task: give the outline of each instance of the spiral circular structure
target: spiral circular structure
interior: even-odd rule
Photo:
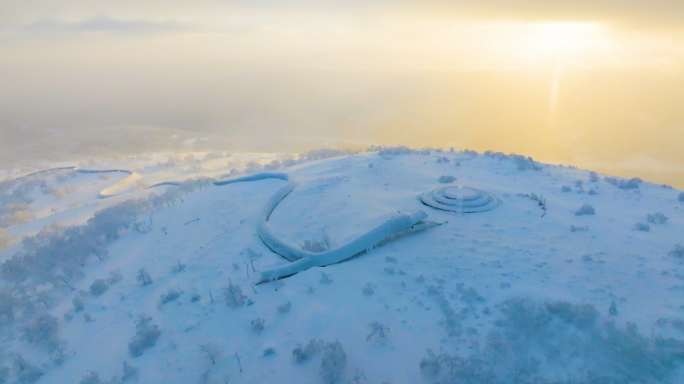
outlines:
[[[423,193],[420,198],[425,205],[442,210],[464,213],[471,213],[482,212],[494,209],[501,204],[501,200],[494,195],[482,190],[469,187],[447,186],[438,188],[428,192]]]

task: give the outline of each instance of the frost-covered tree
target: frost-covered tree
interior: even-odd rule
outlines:
[[[227,306],[232,308],[241,307],[245,302],[246,297],[243,293],[241,287],[238,285],[233,285],[231,280],[229,282],[229,286],[224,289],[224,299]]]
[[[14,322],[16,309],[19,305],[20,301],[16,295],[13,289],[9,287],[5,287],[0,290],[0,313],[6,316],[9,322]]]
[[[323,382],[332,384],[340,380],[346,365],[346,355],[339,341],[336,341],[331,343],[326,344],[322,361],[319,374]]]
[[[593,183],[597,183],[602,179],[599,179],[598,175],[596,172],[592,171],[593,172],[589,172],[589,181],[591,181]]]
[[[215,364],[216,359],[225,349],[223,345],[218,343],[211,343],[210,342],[200,345],[200,351],[204,354],[211,360],[212,364]]]
[[[154,346],[161,333],[158,326],[150,324],[152,318],[145,315],[140,315],[136,321],[136,334],[128,345],[129,351],[133,357],[141,356],[145,350]]]
[[[136,280],[144,286],[145,285],[151,284],[153,281],[148,271],[144,268],[140,268],[138,274],[136,278]]]
[[[54,339],[55,340],[48,345],[48,349],[51,355],[51,358],[56,365],[59,365],[63,363],[66,357],[66,341],[62,340]]]
[[[41,369],[33,365],[28,361],[23,358],[20,354],[12,354],[12,360],[13,370],[17,378],[20,383],[32,383],[36,381],[42,377],[44,373]]]
[[[95,296],[99,296],[106,292],[109,288],[107,284],[104,279],[97,279],[91,284],[90,289],[90,291],[91,295]]]
[[[55,317],[48,314],[43,314],[24,327],[24,337],[28,342],[49,345],[50,343],[54,343],[57,336],[58,326],[58,319]]]
[[[312,339],[304,348],[301,344],[297,344],[295,348],[292,353],[293,357],[296,362],[300,363],[307,360],[312,356],[322,350],[325,345],[324,341]]]

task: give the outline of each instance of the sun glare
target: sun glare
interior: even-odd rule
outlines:
[[[518,27],[519,35],[518,46],[520,55],[534,60],[553,59],[575,59],[586,60],[588,56],[606,47],[609,42],[607,28],[599,24],[589,23],[536,23],[532,24],[525,24]]]

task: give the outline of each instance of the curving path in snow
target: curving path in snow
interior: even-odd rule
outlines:
[[[275,235],[268,225],[270,215],[280,202],[292,192],[297,185],[296,181],[286,173],[279,173],[267,172],[224,180],[214,180],[214,185],[220,186],[243,182],[248,182],[274,178],[282,180],[287,183],[274,193],[265,204],[258,218],[257,225],[257,234],[265,245],[274,252],[292,263],[265,270],[261,274],[256,280],[257,284],[284,278],[313,267],[321,267],[339,263],[364,254],[395,239],[428,229],[439,224],[424,221],[428,216],[422,211],[418,211],[411,214],[400,213],[350,242],[335,249],[320,253],[307,252]],[[140,174],[132,171],[115,169],[107,170],[75,169],[77,167],[63,167],[37,172],[30,175],[51,171],[70,169],[80,173],[107,173],[122,172],[130,175],[126,178],[102,190],[99,194],[98,198],[106,198],[124,194],[123,187],[141,178]],[[177,186],[182,182],[174,181],[165,181],[153,185],[145,189],[168,185]]]
[[[428,216],[421,210],[409,215],[401,213],[346,244],[335,249],[320,253],[308,252],[277,237],[269,227],[268,222],[270,215],[280,202],[293,191],[297,184],[295,180],[285,173],[262,173],[221,181],[214,181],[215,185],[219,186],[242,182],[256,181],[272,178],[283,180],[287,183],[273,194],[267,202],[261,212],[257,222],[257,232],[263,243],[273,251],[291,262],[290,264],[265,270],[257,278],[256,284],[275,280],[292,275],[313,267],[321,267],[342,262],[361,255],[394,239],[427,229],[435,224],[422,221]]]

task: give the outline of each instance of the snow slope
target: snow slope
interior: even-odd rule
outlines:
[[[496,328],[502,302],[517,296],[593,304],[602,317],[614,319],[617,324],[633,323],[644,334],[654,333],[658,319],[682,319],[682,261],[667,255],[676,243],[684,243],[684,204],[677,202],[678,191],[647,183],[631,190],[622,190],[606,182],[590,183],[588,172],[567,167],[544,165],[541,170],[518,170],[511,160],[457,153],[439,153],[452,161],[437,163],[435,154],[388,156],[365,154],[311,162],[279,170],[298,180],[298,186],[275,208],[269,219],[271,232],[295,245],[312,239],[337,247],[371,230],[397,213],[423,210],[431,221],[445,223],[427,231],[404,237],[352,260],[323,268],[312,268],[280,281],[252,286],[255,273],[290,263],[266,247],[256,233],[263,207],[284,182],[272,179],[210,187],[185,198],[183,202],[155,213],[150,233],[128,232],[110,246],[108,259],[91,261],[82,267],[85,276],[76,288],[86,291],[94,280],[118,269],[124,278],[100,296],[86,297],[84,311],[74,313],[71,300],[77,292],[54,294],[58,299],[47,311],[59,318],[59,337],[67,341],[68,356],[62,365],[53,364],[44,348],[21,341],[18,323],[2,325],[2,349],[18,352],[46,372],[37,383],[78,383],[87,372],[96,371],[103,380],[122,375],[123,361],[138,368],[140,383],[223,383],[227,374],[231,383],[318,383],[322,352],[299,364],[291,354],[299,342],[305,345],[311,340],[340,341],[348,357],[340,382],[351,382],[356,368],[363,369],[368,383],[432,383],[444,378],[446,367],[435,376],[418,367],[428,349],[468,355],[485,345],[487,334]],[[458,214],[423,206],[419,194],[443,186],[437,181],[443,174],[457,177],[453,185],[473,187],[498,196],[504,203],[489,212]],[[160,339],[140,357],[131,357],[127,345],[136,333],[134,319],[144,312],[161,331]],[[223,289],[230,284],[237,285],[252,303],[230,308],[224,302]],[[657,211],[670,218],[664,225],[651,224],[650,232],[634,231],[634,225]],[[181,179],[164,168],[149,165],[147,178],[156,182]],[[148,192],[139,191],[99,201],[100,205],[77,211],[85,219],[97,208]],[[213,364],[200,350],[199,345],[211,341],[225,348]],[[542,366],[539,372],[549,378],[566,379],[571,367]],[[97,195],[90,175],[81,175],[85,200],[94,202]],[[389,328],[386,337],[366,339],[373,320]],[[140,268],[146,268],[155,282],[142,287],[135,279]],[[173,288],[184,291],[178,299],[160,305],[160,296]],[[40,220],[9,230],[18,236],[34,232]],[[518,194],[544,195],[547,209],[545,217],[537,202]],[[449,307],[458,314],[460,334],[455,335],[449,321]],[[585,202],[595,207],[596,214],[576,217],[575,213]],[[265,319],[265,329],[253,331],[252,320]],[[3,260],[22,248],[18,244],[2,252]],[[615,301],[618,315],[610,316],[607,309]],[[291,310],[281,313],[275,308],[289,302]],[[171,272],[178,262],[187,266],[180,272]],[[261,356],[266,348],[275,348],[274,355]],[[572,192],[561,192],[562,185],[573,185]],[[583,193],[574,184],[583,181]],[[202,297],[197,301],[190,300],[195,293]],[[323,273],[333,282],[322,282]],[[586,193],[592,187],[598,195]]]

